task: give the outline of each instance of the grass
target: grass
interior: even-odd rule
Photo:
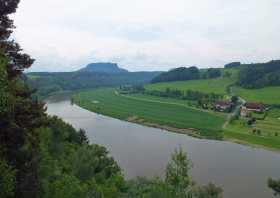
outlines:
[[[32,80],[33,79],[37,79],[42,77],[36,75],[32,75],[28,74],[27,77]]]
[[[177,104],[173,104],[163,103],[156,101],[136,99],[123,96],[116,94],[113,89],[95,89],[97,90],[84,91],[74,96],[74,101],[80,106],[91,111],[124,120],[128,120],[133,117],[137,117],[138,120],[142,120],[142,122],[155,123],[161,125],[178,128],[179,129],[196,129],[199,135],[210,138],[222,138],[222,126],[225,120],[224,116],[220,115],[201,111],[185,106],[181,106]]]
[[[169,82],[150,84],[146,85],[145,88],[149,90],[165,90],[166,88],[182,90],[183,91],[190,90],[203,92],[208,93],[213,93],[225,95],[227,94],[227,87],[232,84],[236,81],[236,77],[227,78],[229,77],[218,77],[220,78],[208,79],[195,80],[183,81]]]
[[[228,114],[221,112],[215,112],[211,110],[206,110],[201,108],[197,108],[196,106],[197,104],[195,101],[178,99],[175,98],[165,97],[154,96],[145,94],[131,94],[129,95],[123,95],[123,97],[131,98],[136,100],[151,101],[162,103],[171,104],[183,107],[185,107],[193,109],[200,111],[207,112],[211,114],[225,116]]]
[[[234,87],[234,90],[235,94],[243,98],[248,101],[262,102],[262,103],[270,105],[279,105],[280,103],[280,86],[276,86],[272,87],[267,87],[259,89],[246,89],[239,87]]]
[[[266,118],[265,119],[257,120],[255,124],[251,126],[248,126],[245,120],[242,120],[241,118],[230,123],[226,129],[224,134],[225,138],[232,139],[236,139],[242,142],[246,142],[251,144],[255,144],[270,148],[279,149],[280,149],[280,109],[274,109],[268,110]],[[253,129],[258,129],[262,132],[259,135],[255,133],[253,133]],[[277,137],[275,134],[278,133]],[[257,114],[252,114],[255,115]]]

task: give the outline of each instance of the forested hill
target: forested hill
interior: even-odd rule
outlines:
[[[115,63],[90,63],[92,64],[88,64],[86,67],[79,70],[81,72],[96,72],[101,73],[99,72],[106,73],[119,73],[128,72],[128,70],[117,67],[119,66]]]
[[[29,86],[38,90],[38,94],[42,96],[46,96],[52,92],[63,91],[70,91],[75,90],[101,87],[116,86],[130,84],[134,85],[138,84],[142,84],[150,82],[154,77],[161,73],[159,72],[128,72],[127,70],[119,68],[116,64],[108,63],[98,63],[94,64],[90,64],[84,68],[78,71],[74,72],[35,72],[27,74],[27,82]]]
[[[240,86],[244,88],[252,89],[257,88],[262,88],[266,86],[280,86],[280,60],[273,60],[266,63],[262,63],[242,64],[239,62],[233,62],[225,65],[224,68],[219,68],[199,69],[196,67],[188,67],[190,68],[181,67],[173,69],[167,72],[162,73],[152,79],[152,83],[164,82],[193,80],[202,79],[216,78],[221,76],[226,77],[230,75],[227,71],[233,69],[238,73],[238,78],[236,78],[235,84]]]
[[[276,60],[265,63],[257,63],[242,65],[240,68],[239,83],[242,87],[247,88],[261,88],[267,86],[275,86],[280,85],[280,60]]]
[[[199,70],[197,67],[193,66],[188,68],[184,67],[181,67],[173,69],[170,70],[170,71],[159,74],[159,75],[152,79],[152,83],[164,82],[181,81],[191,80],[200,79],[213,78],[221,76],[221,72],[220,69],[212,68],[210,68],[206,70]]]

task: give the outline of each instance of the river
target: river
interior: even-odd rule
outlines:
[[[47,100],[48,112],[49,114],[58,116],[78,129],[82,128],[86,130],[91,143],[96,143],[105,146],[121,167],[124,173],[127,178],[133,178],[137,176],[164,176],[164,171],[171,154],[176,147],[181,146],[187,153],[193,164],[191,171],[194,180],[201,184],[205,184],[212,182],[222,187],[224,191],[224,197],[229,198],[268,198],[273,197],[272,192],[267,186],[267,181],[268,177],[280,178],[280,153],[223,141],[204,140],[198,139],[181,134],[172,133],[164,130],[152,128],[131,123],[100,115],[90,112],[75,105],[71,105],[68,97],[55,96]]]

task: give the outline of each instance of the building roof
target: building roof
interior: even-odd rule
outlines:
[[[253,109],[263,109],[264,107],[265,106],[261,103],[251,102],[247,102],[245,105],[246,108]]]

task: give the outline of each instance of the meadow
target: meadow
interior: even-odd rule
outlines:
[[[73,97],[75,103],[84,108],[91,111],[124,120],[141,122],[142,124],[153,123],[162,126],[173,127],[179,129],[191,129],[197,136],[218,139],[222,139],[222,126],[225,120],[225,116],[218,114],[205,112],[184,106],[170,103],[164,103],[156,101],[131,98],[120,95],[113,89],[108,88],[106,89],[98,89],[87,91],[83,91]]]
[[[251,126],[247,125],[246,121],[242,119],[241,118],[233,121],[229,124],[225,130],[224,137],[230,139],[235,139],[242,142],[248,142],[246,143],[261,145],[267,147],[276,149],[280,149],[280,109],[275,108],[268,111],[267,114],[264,119],[257,119],[256,123]],[[253,130],[255,129],[260,130],[260,134],[254,133]]]
[[[243,98],[248,101],[252,101],[261,102],[265,104],[272,105],[279,105],[280,103],[280,86],[276,86],[272,87],[267,87],[259,89],[246,89],[239,87],[234,87],[233,91],[234,91],[235,94]]]
[[[148,84],[144,87],[148,90],[158,90],[163,91],[167,89],[165,88],[175,89],[184,91],[188,90],[197,91],[208,93],[213,93],[225,95],[227,94],[227,88],[231,85],[236,82],[236,78],[234,77],[218,77],[220,78],[206,79],[195,80],[183,81],[169,82],[150,84]]]

